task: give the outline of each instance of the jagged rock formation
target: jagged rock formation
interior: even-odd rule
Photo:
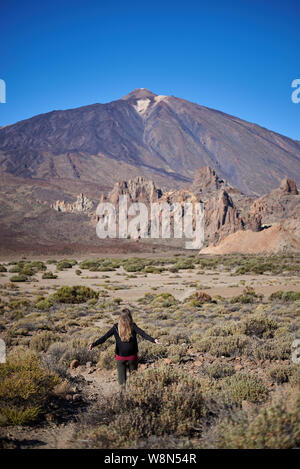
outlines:
[[[190,202],[194,203],[200,201],[204,202],[205,246],[209,246],[202,252],[231,252],[235,251],[252,252],[275,252],[288,249],[298,249],[300,210],[300,197],[295,182],[289,178],[284,178],[279,187],[270,193],[256,199],[245,195],[226,181],[220,178],[212,168],[203,167],[195,171],[195,178],[190,190],[185,189],[177,190],[171,190],[158,189],[154,182],[141,178],[116,183],[113,190],[107,195],[101,197],[101,201],[109,201],[117,206],[120,195],[128,194],[128,203],[142,202],[148,205],[154,202],[171,204]],[[270,229],[262,229],[271,221],[276,224]]]
[[[115,206],[117,213],[120,194],[128,196],[128,203],[138,202],[142,202],[148,205],[155,202],[162,203],[168,203],[172,209],[173,204],[178,203],[183,206],[186,203],[193,203],[203,201],[204,207],[205,241],[206,245],[218,242],[229,234],[242,229],[249,229],[257,231],[261,228],[259,215],[255,214],[246,218],[242,216],[239,209],[235,204],[232,198],[225,189],[226,188],[234,193],[239,193],[241,198],[242,193],[228,184],[226,181],[221,180],[211,168],[203,167],[198,170],[195,175],[195,180],[192,188],[196,188],[195,191],[186,189],[169,191],[157,188],[153,181],[150,181],[140,177],[128,181],[124,181],[116,183],[112,191],[106,195],[101,195],[100,202],[110,202]],[[97,215],[93,220],[98,221]]]
[[[100,202],[108,201],[117,206],[119,199],[120,195],[127,195],[129,203],[142,202],[147,204],[155,202],[160,198],[162,194],[161,190],[157,188],[154,182],[138,176],[137,178],[131,179],[127,181],[120,181],[115,184],[112,190],[108,195],[102,194],[100,198]]]
[[[217,175],[215,170],[208,166],[203,167],[199,168],[195,171],[193,183],[192,188],[193,192],[198,195],[209,194],[216,191],[220,189],[228,189],[229,187],[233,188],[226,180],[222,179]]]
[[[285,251],[300,251],[300,196],[295,182],[289,178],[285,177],[281,182],[279,188],[275,189],[268,194],[256,199],[250,206],[248,212],[247,223],[244,227],[246,229],[234,229],[226,236],[219,236],[219,242],[216,246],[214,242],[209,246],[203,249],[200,253],[215,254],[225,254],[235,252],[250,253],[275,253]],[[254,224],[251,228],[251,223]]]
[[[298,195],[299,193],[297,189],[297,186],[295,182],[289,178],[285,177],[281,182],[279,189],[285,194]]]
[[[78,213],[85,212],[89,212],[93,207],[93,201],[91,200],[82,193],[77,196],[76,202],[72,203],[68,203],[64,201],[59,201],[58,199],[55,203],[51,204],[51,208],[59,212],[64,212],[73,213],[80,212]]]
[[[288,178],[284,178],[281,182],[280,187],[261,197],[255,200],[249,208],[249,212],[252,217],[260,215],[263,225],[271,225],[287,218],[300,217],[300,196],[297,189],[296,183],[292,180]]]

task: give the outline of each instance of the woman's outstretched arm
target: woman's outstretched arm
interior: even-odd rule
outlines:
[[[114,325],[107,333],[91,344],[90,345],[90,349],[91,349],[98,345],[103,343],[110,337],[114,334]]]
[[[157,339],[155,339],[153,338],[140,328],[134,323],[133,325],[135,332],[142,336],[145,339],[149,341],[154,343],[158,343]]]

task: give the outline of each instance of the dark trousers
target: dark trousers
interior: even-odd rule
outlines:
[[[129,373],[135,370],[137,370],[138,365],[138,361],[136,360],[116,360],[119,384],[121,385],[125,384],[126,380],[127,368],[129,369]]]

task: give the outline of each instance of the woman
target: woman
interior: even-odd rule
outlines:
[[[116,354],[116,360],[118,375],[118,380],[120,385],[125,385],[127,366],[130,372],[137,370],[138,360],[138,353],[137,334],[141,335],[144,339],[154,343],[159,344],[158,340],[153,338],[147,334],[134,323],[132,317],[130,310],[128,308],[124,308],[121,312],[118,323],[117,323],[101,338],[89,345],[89,350],[100,344],[104,343],[108,338],[114,335],[116,342],[116,346],[115,350]]]

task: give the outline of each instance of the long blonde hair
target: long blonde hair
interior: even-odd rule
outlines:
[[[132,334],[132,329],[133,321],[131,313],[129,309],[125,308],[121,311],[118,323],[118,333],[122,342],[129,342]]]

